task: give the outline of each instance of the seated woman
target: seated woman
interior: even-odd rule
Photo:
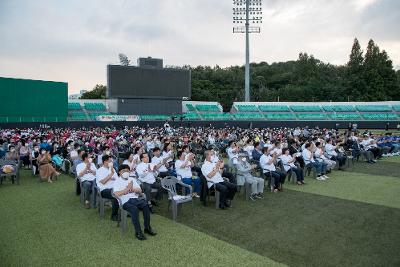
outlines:
[[[19,153],[20,159],[25,167],[29,167],[30,163],[29,156],[30,152],[28,146],[28,144],[23,141],[20,148],[19,149]]]
[[[200,191],[200,180],[197,176],[194,180],[192,177],[192,172],[191,167],[194,166],[194,154],[191,153],[187,154],[183,151],[179,151],[177,155],[179,159],[175,162],[175,166],[177,174],[178,179],[181,179],[183,183],[193,186],[194,186],[192,196],[195,197],[199,197]],[[188,192],[188,190],[186,190],[186,195]]]
[[[46,149],[41,149],[37,161],[38,161],[40,177],[43,179],[41,180],[46,180],[50,183],[52,183],[52,178],[60,175],[60,173],[56,171],[52,165],[50,164],[51,162],[51,157],[49,151],[45,150]]]
[[[297,183],[298,185],[302,185],[305,184],[303,170],[295,165],[294,162],[297,160],[291,156],[290,153],[289,148],[284,148],[282,151],[281,161],[282,161],[285,172],[288,172],[291,168],[296,175],[297,179]]]
[[[9,147],[9,151],[6,153],[5,158],[7,160],[12,160],[16,162],[18,162],[19,158],[17,150],[16,150],[14,145],[10,145]]]
[[[40,154],[39,150],[39,146],[36,144],[35,144],[32,152],[31,153],[30,158],[32,162],[32,168],[34,168],[34,175],[40,174],[39,173],[38,158]]]

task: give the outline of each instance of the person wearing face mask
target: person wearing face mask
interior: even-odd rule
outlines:
[[[183,183],[193,186],[194,186],[193,191],[193,197],[199,197],[200,191],[200,181],[199,177],[195,177],[195,179],[192,178],[192,166],[194,166],[194,154],[191,153],[187,154],[183,151],[179,151],[177,155],[179,159],[175,162],[175,166],[177,174],[178,179],[181,179]],[[185,194],[188,194],[189,189],[187,189]]]
[[[238,174],[237,172],[238,177],[243,177],[244,179],[241,184],[244,184],[244,182],[249,183],[251,186],[251,190],[250,199],[254,201],[257,198],[263,198],[264,183],[264,179],[258,177],[252,176],[251,171],[257,168],[257,165],[250,165],[245,156],[241,155],[243,156],[239,156],[238,163],[234,166],[237,168]],[[239,184],[239,178],[237,178]]]
[[[136,171],[138,175],[138,179],[142,182],[142,186],[151,211],[152,211],[152,204],[156,206],[158,204],[154,201],[151,201],[151,189],[153,188],[157,189],[156,200],[160,200],[162,193],[162,188],[160,183],[156,182],[156,174],[158,170],[162,163],[162,162],[157,165],[151,164],[149,157],[147,153],[143,153],[140,155],[141,163],[137,165]]]
[[[94,163],[93,164],[93,159],[85,152],[82,156],[82,158],[83,162],[79,164],[76,168],[76,171],[79,179],[82,183],[82,190],[84,191],[85,201],[85,207],[89,209],[90,207],[90,194],[94,194],[93,189],[96,177],[96,172],[97,170]]]
[[[17,162],[19,158],[18,153],[14,145],[10,145],[9,147],[9,151],[6,153],[5,158],[7,160],[12,160],[16,162]]]
[[[50,164],[51,162],[51,158],[50,153],[46,150],[41,148],[40,153],[40,154],[38,158],[39,170],[40,176],[43,180],[47,180],[50,183],[52,183],[52,178],[60,175],[60,173],[56,171],[52,165]]]
[[[28,168],[30,164],[29,157],[30,149],[29,151],[28,145],[25,141],[23,143],[22,141],[21,147],[19,149],[19,155],[20,159],[25,167]]]
[[[144,222],[144,233],[155,237],[156,233],[152,228],[150,224],[150,209],[148,203],[142,197],[142,191],[140,187],[137,183],[135,179],[129,177],[130,168],[126,165],[122,164],[119,168],[118,172],[120,176],[114,181],[113,190],[114,195],[118,198],[123,209],[127,211],[130,215],[135,229],[135,235],[137,239],[141,240],[145,240],[146,238],[143,233],[139,220],[139,210],[142,210],[143,214]]]
[[[32,168],[34,168],[34,175],[40,174],[39,173],[38,158],[40,154],[39,151],[39,146],[37,145],[35,145],[32,152],[31,153],[30,158],[31,156]]]
[[[112,189],[114,185],[114,181],[119,177],[113,166],[110,156],[104,155],[102,158],[103,165],[96,171],[96,182],[98,189],[99,187],[100,193],[102,198],[110,199],[112,203],[112,209],[111,220],[116,221],[118,220],[118,210],[119,206],[118,202],[112,195]]]

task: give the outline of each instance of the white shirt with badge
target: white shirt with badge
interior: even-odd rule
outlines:
[[[102,191],[106,189],[112,189],[114,184],[114,182],[118,177],[117,173],[114,169],[114,173],[111,179],[105,184],[101,183],[101,179],[102,180],[108,176],[111,172],[111,169],[103,166],[99,168],[96,173],[96,183],[98,188]]]
[[[92,172],[88,172],[82,176],[78,178],[83,182],[84,181],[92,181],[96,179],[96,177]],[[78,164],[76,168],[76,173],[79,175],[82,171],[86,169],[87,163],[83,162],[79,164]],[[97,169],[94,163],[90,163],[90,170],[96,172],[97,170]]]
[[[208,182],[208,188],[210,188],[213,184],[214,183],[217,183],[224,182],[224,180],[221,175],[219,171],[217,171],[215,175],[213,177],[209,178],[208,175],[209,174],[212,172],[216,165],[216,163],[210,162],[206,160],[203,164],[201,168],[202,173],[208,181],[212,181],[213,183],[210,182]]]
[[[179,178],[190,178],[192,177],[191,166],[191,162],[189,161],[183,160],[177,160],[175,163],[176,172],[179,180]],[[181,167],[186,163],[187,163],[186,167]]]
[[[153,166],[160,164],[158,163],[162,163],[164,159],[164,157],[160,155],[159,157],[155,156],[154,155],[151,161],[151,164],[155,165]],[[165,165],[166,164],[162,164],[158,169],[159,172],[167,172],[168,170]]]
[[[120,177],[116,177],[118,178],[114,181],[113,188],[113,192],[116,192],[121,191],[127,188],[128,185],[131,181],[133,184],[133,188],[140,188],[140,187],[136,181],[136,179],[132,178],[124,179]],[[135,199],[139,197],[139,194],[135,193],[132,192],[121,196],[119,198],[121,202],[122,206],[123,205],[131,199]]]
[[[268,171],[276,171],[276,168],[273,162],[269,164],[268,161],[269,163],[272,159],[272,157],[271,155],[267,155],[267,157],[264,153],[260,158],[260,167],[262,168],[264,173]]]
[[[154,165],[150,163],[144,163],[142,162],[136,167],[136,171],[138,175],[140,181],[145,183],[152,184],[156,181],[155,178],[155,173],[149,170],[150,169],[148,168],[153,169]]]

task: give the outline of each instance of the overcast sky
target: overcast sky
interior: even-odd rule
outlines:
[[[118,53],[125,53],[134,63],[138,57],[149,56],[163,58],[166,65],[218,65],[223,66],[242,65],[244,61],[244,34],[232,34],[232,0],[67,0],[0,0],[0,76],[61,81],[69,82],[69,93],[74,93],[82,89],[92,89],[96,83],[106,84],[106,64],[118,63]],[[370,37],[381,47],[387,51],[396,68],[400,68],[400,0],[263,0],[264,17],[261,34],[251,35],[251,62],[265,61],[269,63],[297,59],[299,52],[306,52],[325,62],[336,64],[346,64],[354,37],[359,39],[364,50]]]

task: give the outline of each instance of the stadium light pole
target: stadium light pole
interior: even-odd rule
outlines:
[[[250,102],[250,42],[249,33],[260,33],[261,31],[260,26],[250,26],[250,23],[255,24],[262,24],[262,0],[233,0],[233,24],[243,24],[244,21],[246,26],[233,26],[233,33],[245,33],[246,37],[245,68],[245,102]]]

